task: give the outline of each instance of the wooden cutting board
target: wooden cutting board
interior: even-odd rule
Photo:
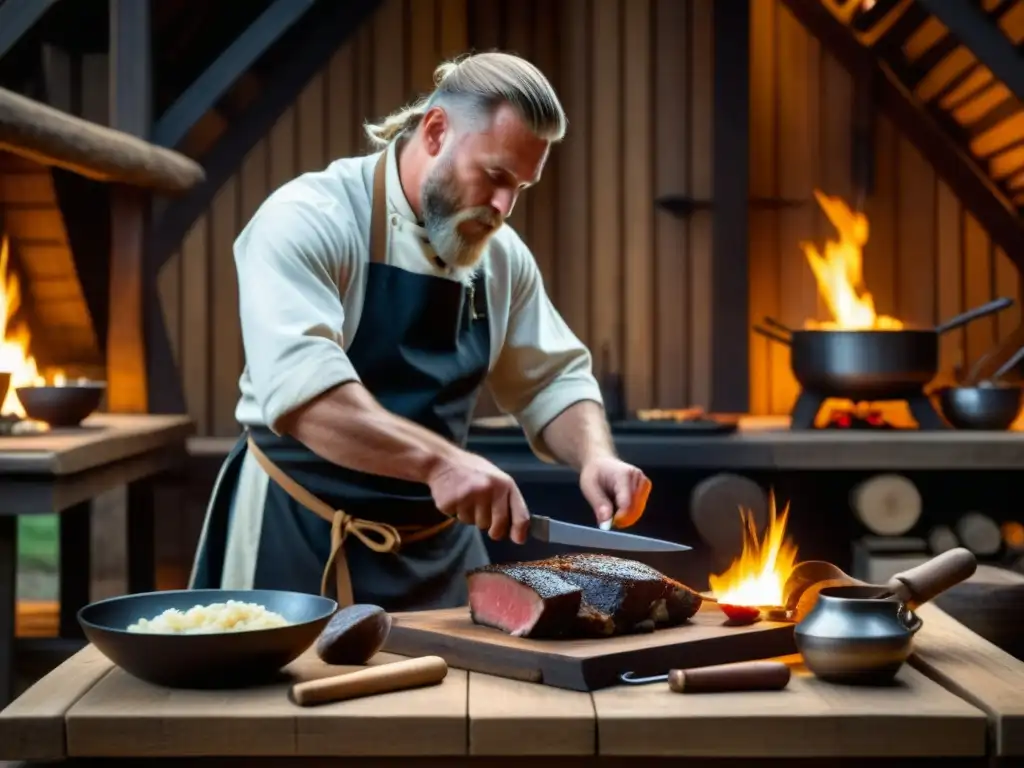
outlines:
[[[747,626],[731,626],[716,605],[705,603],[688,624],[644,634],[586,640],[544,640],[512,637],[499,630],[475,624],[471,621],[468,607],[392,614],[393,624],[383,650],[407,656],[440,655],[452,667],[579,691],[591,691],[619,684],[619,675],[627,671],[646,676],[666,673],[669,669],[705,666],[794,654],[793,623],[761,621]]]

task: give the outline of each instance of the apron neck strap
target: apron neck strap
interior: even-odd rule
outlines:
[[[370,252],[370,260],[374,263],[386,264],[387,246],[387,236],[386,217],[387,213],[386,192],[386,171],[388,155],[390,148],[386,148],[375,166],[373,184],[371,209]]]

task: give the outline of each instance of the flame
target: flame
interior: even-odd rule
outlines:
[[[861,212],[854,213],[846,203],[838,197],[830,197],[815,189],[814,194],[819,204],[839,234],[839,240],[826,241],[824,256],[812,243],[800,243],[816,279],[818,290],[833,317],[832,321],[807,321],[804,326],[809,329],[832,330],[898,330],[903,328],[903,323],[893,317],[877,314],[872,296],[863,285],[862,249],[869,237],[869,226],[866,216]]]
[[[0,407],[0,415],[14,415],[25,419],[26,414],[15,392],[16,387],[45,385],[45,378],[40,375],[35,359],[30,353],[30,335],[27,322],[14,318],[21,306],[21,288],[17,274],[9,267],[10,247],[7,235],[0,235],[0,372],[11,373],[10,385]],[[63,380],[63,372],[56,374]]]
[[[715,598],[722,604],[762,607],[780,606],[784,604],[784,585],[796,563],[797,549],[785,532],[789,509],[789,504],[777,516],[774,492],[769,497],[769,519],[762,541],[758,540],[757,527],[751,509],[739,508],[743,526],[742,552],[722,575],[709,575],[709,585]]]

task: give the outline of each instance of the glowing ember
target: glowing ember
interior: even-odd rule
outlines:
[[[807,321],[804,326],[809,329],[828,330],[898,330],[903,328],[903,323],[895,318],[876,314],[872,295],[864,287],[862,265],[862,249],[869,237],[869,224],[863,213],[854,213],[844,201],[837,197],[830,197],[815,189],[815,197],[828,218],[838,231],[840,239],[826,241],[824,255],[811,243],[800,244],[816,278],[818,290],[833,317],[832,321]]]
[[[46,385],[45,378],[40,375],[34,358],[30,353],[30,335],[27,323],[22,319],[15,319],[21,304],[21,289],[17,274],[9,267],[10,253],[9,241],[5,235],[0,235],[0,372],[11,373],[10,385],[0,407],[0,415],[12,415],[25,418],[26,414],[15,392],[16,387]],[[54,385],[61,386],[64,380],[64,372],[56,372]]]
[[[713,596],[723,605],[771,607],[784,605],[783,587],[796,562],[797,549],[784,533],[789,511],[789,505],[777,516],[774,493],[769,500],[769,519],[762,541],[758,537],[757,527],[751,509],[740,508],[740,514],[744,524],[741,553],[722,575],[710,575],[709,583]]]

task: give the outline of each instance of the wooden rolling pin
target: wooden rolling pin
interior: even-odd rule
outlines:
[[[369,667],[348,673],[294,684],[291,689],[291,698],[298,705],[307,706],[402,690],[440,683],[447,676],[448,667],[444,659],[437,656],[426,656]]]
[[[669,688],[675,693],[705,693],[735,691],[780,690],[787,686],[791,676],[790,668],[785,663],[774,661],[751,661],[687,669],[674,669],[669,672],[668,679]]]

